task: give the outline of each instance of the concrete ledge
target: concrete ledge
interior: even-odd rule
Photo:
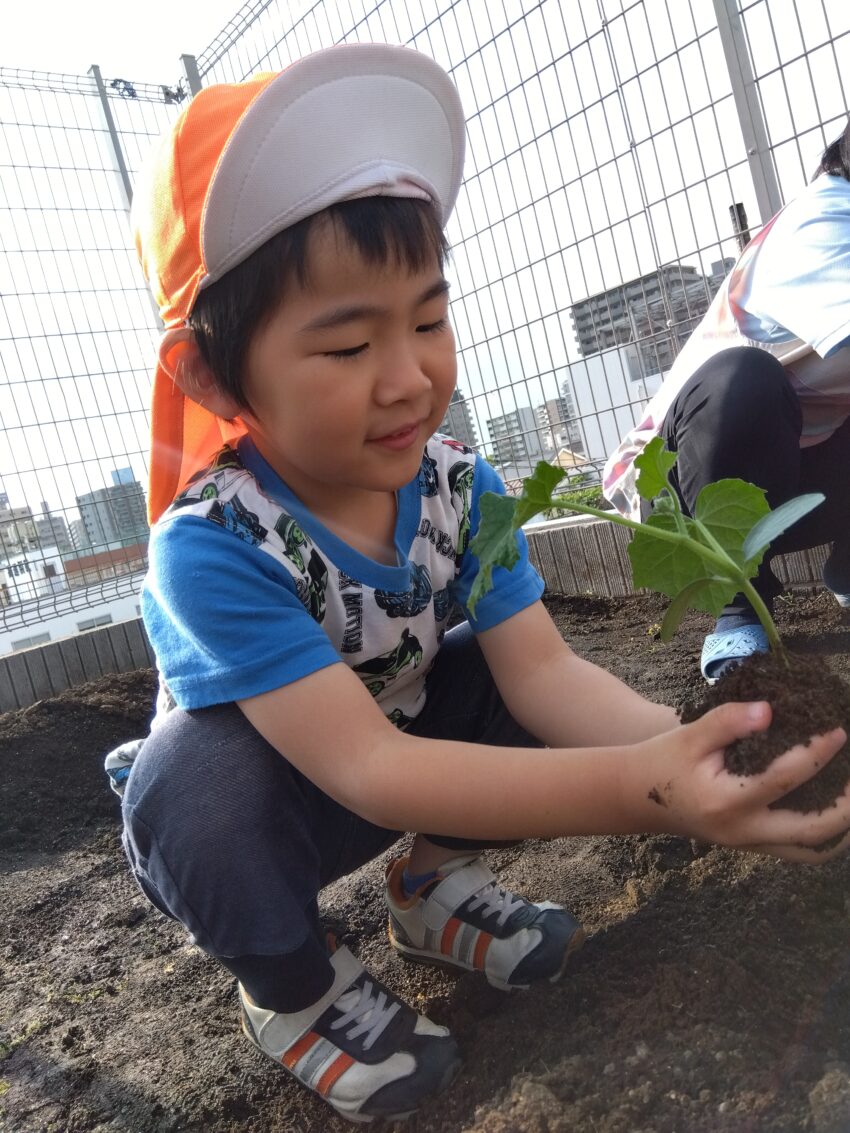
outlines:
[[[575,516],[526,527],[530,559],[545,581],[548,591],[565,594],[593,594],[616,597],[635,593],[627,551],[631,535],[628,529],[592,517]],[[828,553],[828,547],[823,546],[777,557],[773,565],[776,574],[786,586],[820,585],[823,565]]]
[[[140,618],[108,625],[95,630],[17,652],[0,659],[0,712],[22,708],[72,687],[111,673],[126,672],[154,665],[154,656]]]

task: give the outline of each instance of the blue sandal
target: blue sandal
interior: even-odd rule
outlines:
[[[704,642],[701,657],[701,672],[709,684],[713,684],[724,674],[746,657],[756,653],[765,653],[769,651],[769,645],[765,629],[759,624],[751,624],[721,633],[708,634]]]

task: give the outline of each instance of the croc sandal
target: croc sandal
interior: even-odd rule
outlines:
[[[713,684],[725,673],[746,657],[756,653],[765,653],[769,651],[769,645],[765,629],[759,624],[742,626],[736,629],[721,633],[708,634],[704,642],[701,657],[701,672],[708,683]]]

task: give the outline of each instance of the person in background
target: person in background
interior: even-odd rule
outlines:
[[[567,908],[514,895],[483,862],[481,849],[533,836],[662,830],[802,860],[825,860],[848,842],[850,791],[822,816],[772,809],[770,804],[832,757],[846,737],[841,730],[792,749],[761,775],[743,780],[723,772],[723,746],[769,724],[768,705],[729,704],[689,726],[569,650],[540,601],[543,586],[520,539],[521,560],[468,615],[468,599],[478,563],[470,551],[482,490],[505,490],[487,462],[450,438],[435,435],[456,384],[456,350],[449,319],[444,227],[462,183],[464,120],[456,89],[436,62],[408,48],[361,42],[318,52],[275,74],[201,90],[165,136],[136,184],[133,213],[138,251],[165,325],[154,382],[149,502],[153,525],[142,611],[166,693],[159,719],[138,753],[119,752],[111,770],[122,797],[124,843],[133,874],[149,899],[236,978],[246,1037],[341,1114],[355,1121],[402,1117],[447,1085],[459,1066],[459,1049],[446,1028],[415,1012],[322,928],[318,892],[413,833],[410,851],[391,860],[386,879],[390,945],[406,960],[481,973],[505,990],[558,980],[585,933]],[[830,854],[811,848],[844,833]],[[453,608],[467,619],[448,631]]]
[[[850,608],[850,343],[850,123],[840,137],[824,151],[812,182],[763,227],[742,253],[639,422],[610,457],[603,472],[603,493],[621,513],[639,520],[642,512],[635,487],[635,460],[651,437],[659,435],[679,457],[671,475],[685,511],[692,515],[700,488],[720,478],[741,478],[765,489],[771,508],[805,492],[822,492],[826,500],[776,541],[753,583],[770,609],[781,587],[769,564],[772,555],[831,543],[822,578],[843,608]],[[702,673],[710,682],[747,655],[768,650],[767,638],[750,603],[740,593],[722,612],[712,633],[706,637],[701,658]]]

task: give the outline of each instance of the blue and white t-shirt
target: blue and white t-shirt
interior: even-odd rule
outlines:
[[[485,461],[455,441],[435,435],[427,444],[418,477],[397,492],[396,565],[381,564],[353,549],[318,521],[275,473],[248,438],[219,452],[209,467],[198,474],[153,528],[150,546],[150,567],[142,595],[143,616],[163,681],[180,707],[190,709],[247,698],[285,685],[342,660],[357,674],[391,721],[402,728],[421,711],[425,701],[425,680],[440,646],[452,606],[458,604],[477,632],[498,624],[538,600],[544,584],[528,560],[525,538],[519,533],[520,562],[510,573],[499,567],[493,572],[494,588],[478,603],[474,620],[465,606],[479,563],[468,547],[479,520],[478,500],[482,491],[505,492],[501,480]]]

